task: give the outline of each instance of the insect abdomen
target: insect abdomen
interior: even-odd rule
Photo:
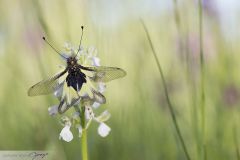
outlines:
[[[69,73],[66,79],[67,85],[69,88],[70,86],[74,88],[74,90],[78,92],[79,91],[81,90],[83,83],[86,83],[86,75],[79,70],[77,71],[69,71]]]

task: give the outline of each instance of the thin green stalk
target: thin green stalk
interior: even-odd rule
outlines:
[[[191,104],[191,110],[192,124],[193,135],[196,139],[196,147],[199,153],[201,148],[199,146],[201,145],[199,145],[201,141],[199,140],[198,127],[198,119],[196,101],[196,92],[195,88],[194,79],[191,75],[191,69],[189,55],[190,52],[188,46],[187,48],[188,40],[188,36],[186,36],[184,40],[186,41],[180,41],[180,51],[179,49],[180,55],[184,56],[186,57],[180,57],[183,58],[185,61],[186,68],[187,84],[191,84],[189,85],[189,89]],[[181,19],[178,7],[178,0],[171,0],[173,1],[174,11],[174,17],[177,30],[179,36],[183,36],[184,34],[183,28],[181,28]],[[188,23],[187,25],[185,21],[184,25],[186,30],[185,33],[188,33]]]
[[[82,133],[82,139],[81,137],[82,146],[81,144],[82,148],[82,160],[88,160],[88,155],[87,140],[87,130],[84,129]]]
[[[234,139],[235,147],[237,160],[240,160],[239,146],[238,143],[237,130],[235,126],[233,127],[233,131],[234,137],[233,135]]]
[[[178,124],[177,121],[172,104],[170,100],[165,79],[163,73],[160,63],[157,57],[156,52],[153,46],[153,44],[150,37],[149,33],[143,21],[141,21],[147,36],[147,38],[150,44],[150,46],[152,50],[152,52],[156,61],[157,66],[161,77],[164,89],[164,91],[166,98],[169,110],[170,110],[171,117],[173,121],[174,126],[176,130],[177,134],[179,138],[183,149],[186,157],[189,160],[191,160],[189,155],[183,138]]]
[[[180,16],[177,5],[177,0],[173,0],[174,8],[174,13],[176,26],[178,30],[179,35],[181,32],[181,25]]]
[[[177,32],[177,36],[181,37],[179,38],[183,37],[184,33],[183,28],[181,25],[181,20],[179,11],[178,6],[178,1],[176,0],[172,0],[173,2],[174,10],[173,12],[176,26]],[[187,66],[188,55],[187,52],[184,51],[185,45],[186,47],[185,41],[182,41],[180,38],[179,45],[179,49],[180,57],[185,60],[184,63]]]
[[[194,69],[192,68],[193,62],[191,58],[190,53],[191,52],[189,46],[187,46],[189,39],[188,35],[185,39],[185,43],[186,61],[186,69],[187,83],[189,95],[190,108],[191,110],[190,114],[192,126],[191,125],[193,136],[195,139],[195,145],[197,153],[200,153],[201,151],[201,141],[199,131],[199,124],[198,119],[199,115],[198,114],[197,97],[197,93],[196,80],[194,74]],[[188,31],[188,28],[185,29]],[[186,24],[185,26],[187,26]]]
[[[200,104],[201,110],[201,120],[202,138],[202,151],[203,159],[206,160],[207,158],[206,150],[205,133],[205,68],[204,63],[203,46],[203,29],[202,18],[203,20],[202,11],[202,0],[198,0],[199,12],[199,38],[200,56],[200,61],[201,79],[201,85],[200,83],[201,91],[201,100]]]
[[[82,156],[82,160],[88,160],[88,153],[87,138],[87,130],[85,129],[86,125],[85,116],[84,117],[85,113],[85,109],[86,108],[82,107],[80,116],[81,120],[81,124],[83,129],[82,133],[81,142]]]

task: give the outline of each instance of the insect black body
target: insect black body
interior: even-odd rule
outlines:
[[[86,76],[82,71],[81,73],[80,65],[78,64],[76,59],[74,58],[76,57],[69,57],[67,60],[67,66],[68,74],[66,78],[67,86],[69,87],[73,87],[75,91],[79,92],[82,87],[83,83],[86,83]]]

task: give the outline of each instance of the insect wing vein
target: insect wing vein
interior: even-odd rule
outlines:
[[[93,67],[87,67],[81,68],[87,71],[91,71],[94,72],[93,76],[90,77],[91,80],[95,82],[108,82],[112,80],[124,77],[126,74],[126,73],[123,69],[115,67],[109,67],[101,66],[95,67],[91,66]]]
[[[65,71],[61,72],[58,74],[54,76],[47,79],[41,81],[31,87],[30,88],[28,91],[28,95],[31,96],[43,95],[48,94],[54,92],[57,88],[59,84],[58,83],[57,79],[63,75],[67,72],[67,70],[63,70]]]

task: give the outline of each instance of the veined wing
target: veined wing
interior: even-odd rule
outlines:
[[[67,70],[63,70],[65,71],[61,72],[58,74],[54,76],[41,81],[29,88],[28,92],[28,96],[33,96],[49,94],[53,92],[57,89],[58,85],[58,83],[57,79],[63,75],[67,72]]]
[[[58,107],[58,112],[59,114],[63,114],[65,112],[71,107],[75,105],[77,103],[79,103],[77,102],[81,99],[79,98],[73,98],[71,102],[71,104],[69,104],[65,101],[67,100],[64,100],[64,99],[60,101],[60,103]]]
[[[76,97],[73,98],[72,97],[70,102],[68,102],[67,97],[65,97],[61,100],[59,105],[58,108],[58,113],[62,114],[63,113],[67,111],[70,107],[75,105],[79,103],[80,101],[84,106],[91,105],[95,102],[102,104],[105,104],[106,102],[106,98],[99,92],[93,89],[91,91],[93,95],[93,98],[89,97],[89,95]],[[69,94],[68,96],[70,96]]]
[[[101,92],[100,94],[100,92],[93,89],[92,90],[93,95],[93,99],[96,103],[97,102],[101,104],[105,104],[106,102],[106,97],[105,99],[104,94],[103,96]]]
[[[123,69],[115,67],[98,66],[85,67],[81,66],[81,69],[88,71],[92,71],[93,72],[93,76],[90,77],[91,80],[95,82],[108,82],[112,80],[124,77],[126,74],[126,73]]]

